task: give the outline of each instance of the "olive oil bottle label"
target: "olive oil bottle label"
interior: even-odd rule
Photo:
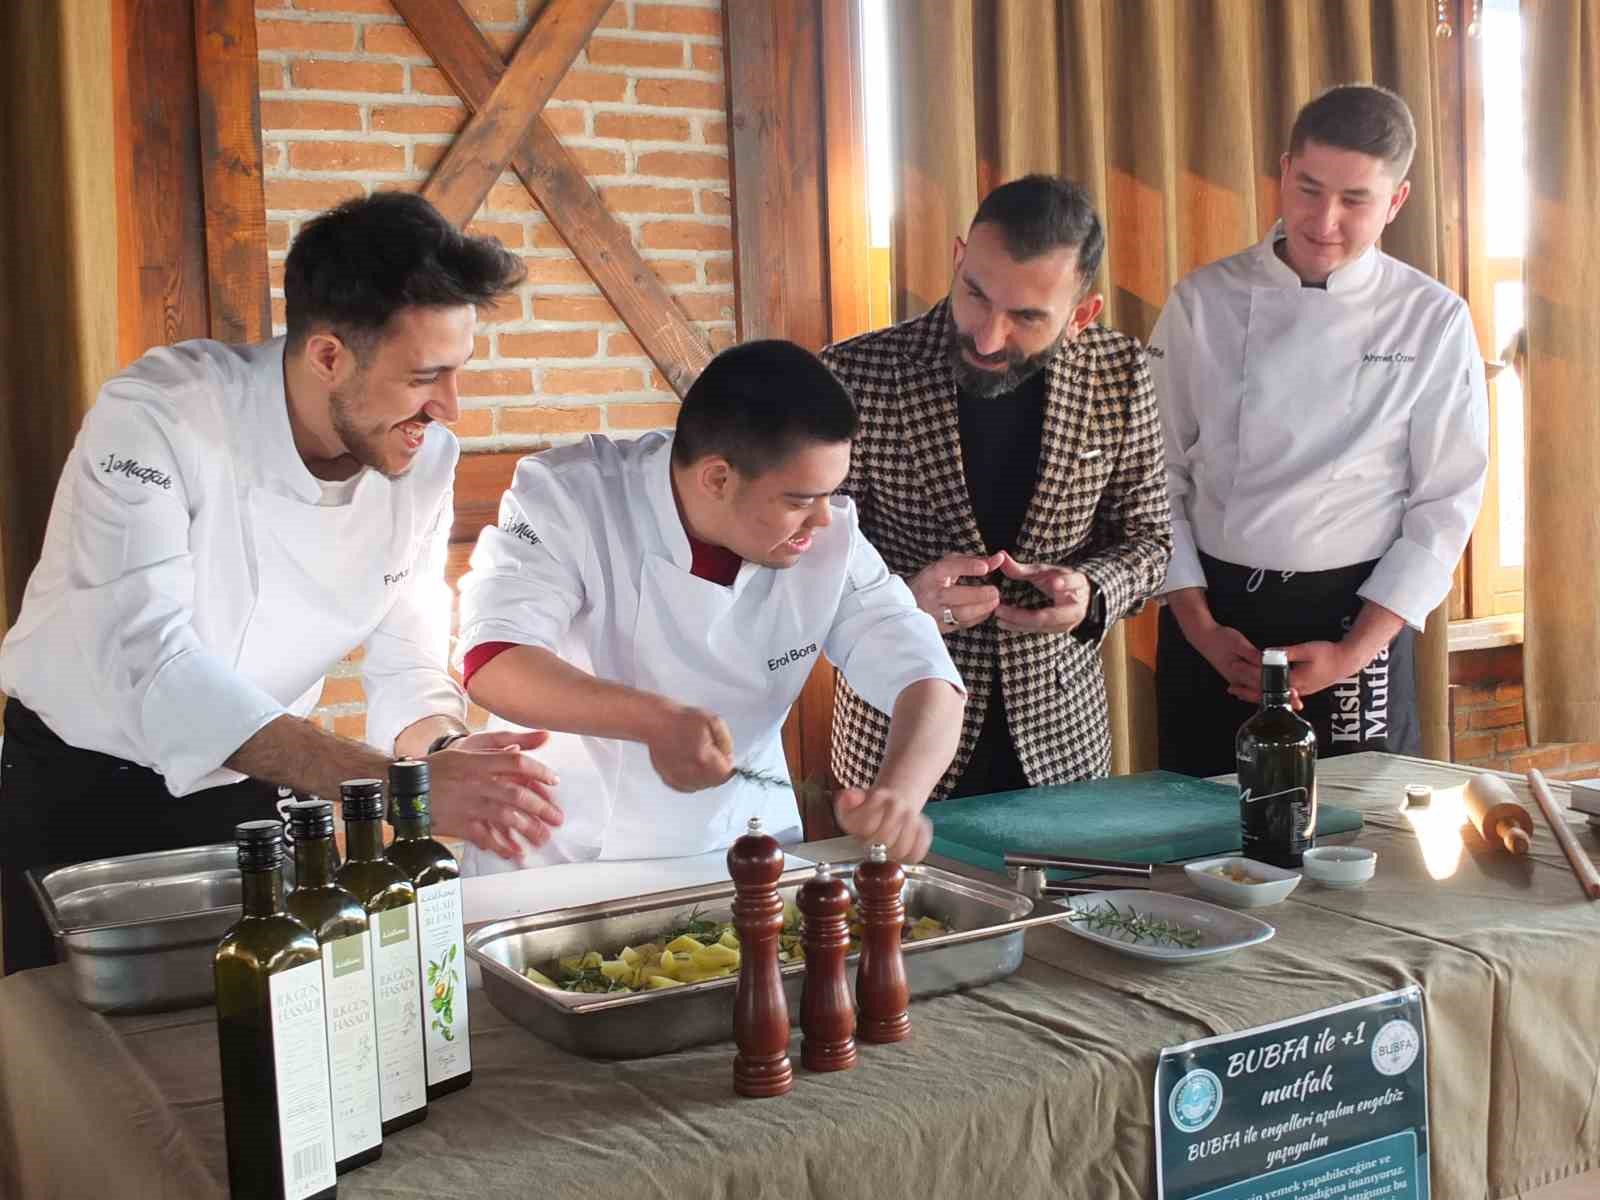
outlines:
[[[422,929],[422,999],[427,1051],[427,1075],[430,1083],[438,1084],[471,1070],[462,908],[460,879],[454,879],[418,888],[418,904]]]
[[[331,1073],[335,1154],[341,1162],[381,1142],[381,1110],[373,981],[368,933],[359,933],[328,943],[321,947]]]
[[[376,913],[368,930],[371,941],[378,1037],[381,1113],[386,1122],[426,1105],[426,1084],[419,990],[418,949],[414,919],[415,906],[410,904]]]
[[[271,975],[268,980],[280,1146],[285,1200],[302,1200],[335,1185],[335,1169],[323,984],[320,964],[311,962]]]

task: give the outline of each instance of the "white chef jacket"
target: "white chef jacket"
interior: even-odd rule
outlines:
[[[28,583],[19,617],[0,648],[0,686],[33,709],[64,742],[154,768],[176,796],[244,778],[221,764],[257,731],[281,714],[307,715],[316,705],[328,667],[363,644],[368,739],[386,753],[402,729],[431,714],[465,717],[465,697],[447,674],[450,598],[443,572],[458,444],[448,429],[430,424],[411,471],[396,481],[365,468],[349,488],[324,490],[293,446],[284,387],[282,338],[242,348],[199,339],[151,351],[103,387],[66,461],[52,509],[41,559]]]
[[[789,569],[773,569],[745,561],[731,587],[693,576],[691,548],[674,499],[670,475],[672,434],[654,433],[627,442],[598,437],[524,458],[500,506],[498,524],[482,530],[461,588],[461,649],[496,640],[541,647],[605,680],[664,695],[719,715],[731,729],[736,764],[788,779],[780,729],[820,652],[836,664],[859,694],[887,713],[903,689],[920,679],[942,679],[965,691],[937,628],[859,531],[853,502],[834,497],[831,524],[816,530],[811,548]],[[695,793],[676,793],[658,778],[644,744],[557,733],[540,755],[558,770],[565,820],[544,848],[529,851],[528,864],[687,855],[728,847],[754,815],[781,841],[800,837],[796,800],[789,788],[766,788],[737,778]],[[479,873],[510,869],[509,863],[470,847],[466,866]]]
[[[1466,302],[1430,277],[1374,248],[1329,276],[1327,289],[1307,288],[1274,251],[1281,224],[1256,246],[1193,272],[1174,287],[1147,350],[1162,415],[1175,546],[1163,592],[1206,585],[1197,550],[1236,565],[1309,572],[1379,560],[1358,594],[1392,611],[1418,630],[1445,595],[1478,513],[1488,462],[1487,402],[1482,364]]]

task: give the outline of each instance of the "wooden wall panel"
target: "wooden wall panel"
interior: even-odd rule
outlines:
[[[151,347],[208,335],[210,328],[200,142],[196,96],[195,18],[188,0],[113,0],[113,60],[117,67],[117,122],[114,143],[117,165],[117,195],[130,200],[118,206],[119,360],[127,364]]]
[[[253,0],[194,0],[198,134],[202,180],[209,337],[234,344],[270,338],[271,334],[256,29]]]

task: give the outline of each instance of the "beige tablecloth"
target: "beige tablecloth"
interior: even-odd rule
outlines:
[[[731,1093],[731,1043],[621,1064],[574,1058],[513,1025],[475,994],[473,1086],[432,1106],[427,1121],[387,1141],[383,1160],[341,1179],[340,1196],[900,1197],[1000,1196],[1153,1197],[1152,1077],[1160,1047],[1265,1023],[1416,982],[1426,993],[1433,1193],[1443,1199],[1506,1195],[1600,1163],[1600,1113],[1594,1113],[1600,1021],[1600,909],[1584,900],[1546,830],[1538,827],[1533,862],[1509,864],[1472,839],[1446,879],[1430,874],[1411,823],[1396,810],[1406,782],[1460,783],[1467,776],[1444,765],[1366,754],[1320,764],[1324,798],[1365,810],[1368,826],[1352,838],[1379,851],[1378,878],[1359,892],[1334,892],[1305,883],[1287,903],[1261,913],[1279,928],[1275,940],[1230,957],[1179,967],[1155,966],[1106,951],[1053,926],[1029,931],[1025,961],[1015,976],[972,992],[917,1002],[912,1042],[863,1050],[856,1070],[825,1076],[798,1070],[795,1092],[778,1100],[742,1101]],[[22,1196],[222,1196],[225,1164],[213,1018],[210,1010],[106,1020],[77,1006],[60,967],[0,980],[0,1186]],[[1158,876],[1158,885],[1186,891],[1180,872]]]

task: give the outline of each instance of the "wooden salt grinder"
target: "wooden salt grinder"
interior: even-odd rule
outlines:
[[[793,1070],[788,1054],[790,1024],[778,958],[784,906],[776,885],[783,871],[784,855],[777,841],[762,831],[760,818],[750,818],[746,834],[735,841],[727,853],[727,865],[736,889],[732,910],[741,956],[735,1004],[734,1034],[738,1049],[734,1063],[734,1088],[738,1094],[758,1099],[788,1093],[793,1085]]]
[[[905,875],[900,865],[889,861],[884,843],[871,844],[868,859],[855,870],[856,892],[864,926],[857,978],[857,999],[859,1010],[858,1036],[862,1041],[880,1044],[897,1042],[910,1036],[909,989],[903,961],[901,939],[905,913],[901,896]]]
[[[801,1003],[802,1063],[807,1068],[819,1072],[844,1070],[856,1066],[855,1013],[845,962],[849,946],[848,909],[850,897],[844,882],[833,875],[830,864],[820,863],[813,878],[800,887],[797,904],[804,918],[803,934],[805,969]]]
[[[1494,775],[1478,774],[1468,781],[1464,790],[1464,803],[1472,823],[1486,842],[1492,845],[1501,844],[1510,854],[1525,855],[1530,847],[1533,824],[1531,815],[1517,800],[1505,782]]]

